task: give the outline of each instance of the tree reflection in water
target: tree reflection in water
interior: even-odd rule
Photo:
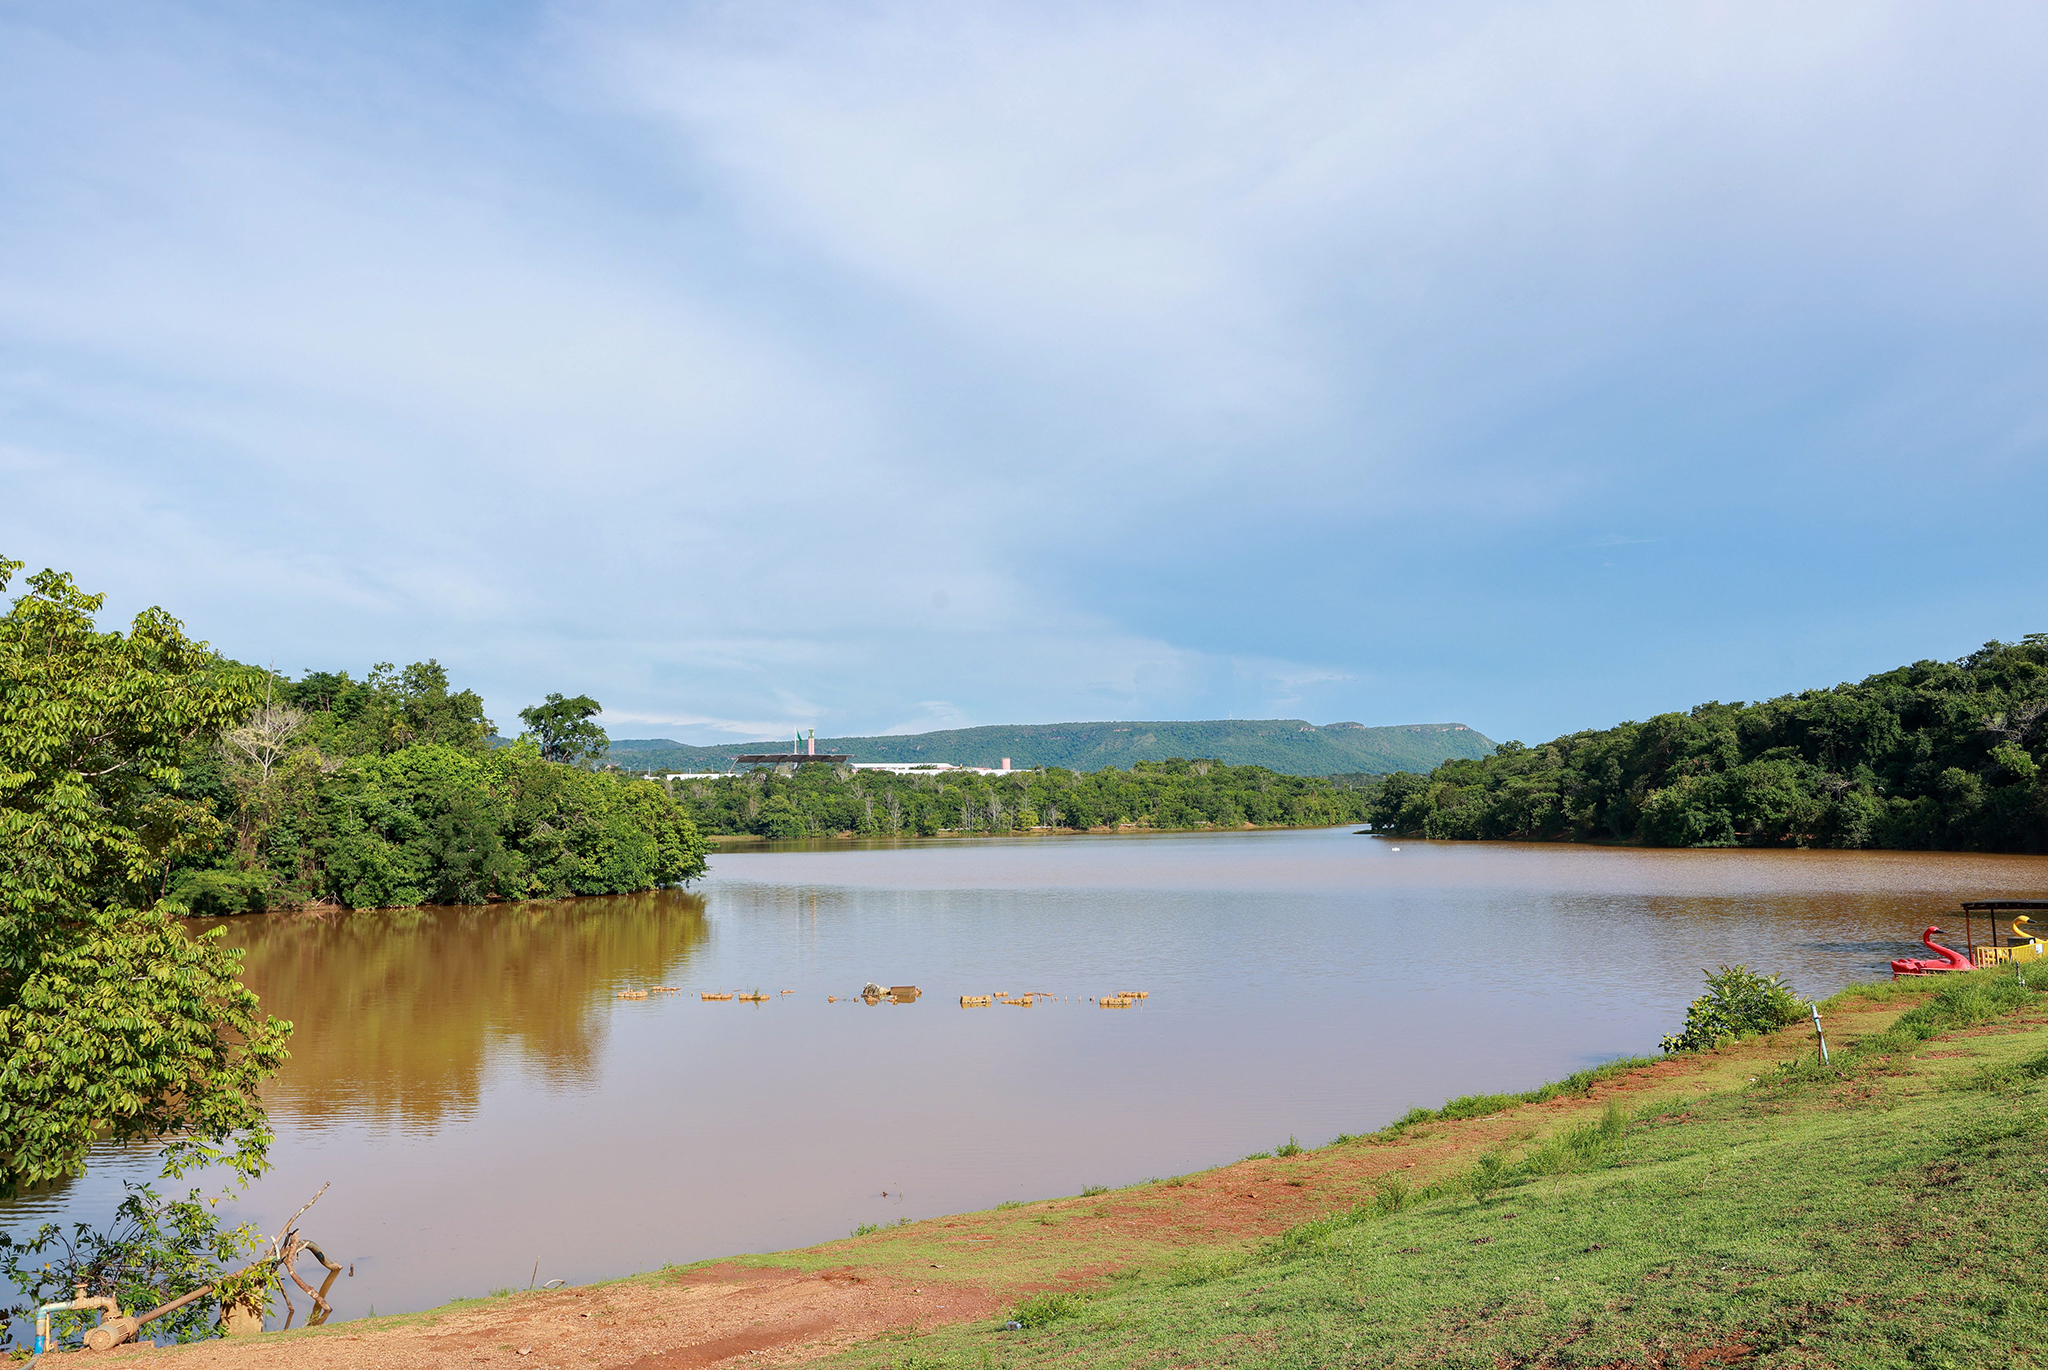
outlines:
[[[195,928],[224,925],[229,942],[246,947],[245,978],[269,1011],[294,1023],[290,1062],[265,1090],[271,1109],[313,1124],[345,1114],[426,1127],[475,1109],[490,1048],[507,1046],[552,1086],[580,1085],[593,1079],[610,1015],[596,1012],[620,987],[678,979],[709,932],[701,895],[671,889],[632,895],[480,906],[320,912],[194,921]]]

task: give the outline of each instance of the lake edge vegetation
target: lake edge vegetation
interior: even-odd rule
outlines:
[[[1420,838],[1623,842],[1676,847],[1757,846],[2037,852],[2048,850],[2048,634],[2030,634],[2018,643],[1993,642],[1955,662],[1924,661],[1844,684],[1753,703],[1704,703],[1691,710],[1559,737],[1538,747],[1507,741],[1484,759],[1447,761],[1425,775],[1397,772],[1376,785],[1369,818],[1376,832]]]
[[[704,871],[704,842],[662,787],[573,764],[604,747],[595,700],[555,696],[523,714],[529,736],[497,747],[474,692],[451,692],[437,663],[374,667],[364,682],[318,671],[298,683],[222,656],[159,607],[137,614],[124,632],[97,626],[106,597],[81,590],[68,573],[40,571],[0,615],[0,1198],[82,1174],[95,1144],[139,1144],[157,1148],[161,1179],[175,1181],[214,1164],[232,1189],[266,1172],[271,1135],[260,1087],[283,1063],[292,1026],[267,1014],[240,978],[244,953],[183,921],[187,914],[239,912],[286,903],[383,904],[628,892],[687,881]],[[181,1200],[132,1183],[109,1228],[47,1226],[22,1242],[0,1233],[0,1270],[23,1296],[69,1295],[73,1278],[145,1310],[159,1297],[193,1296],[154,1331],[177,1339],[217,1334],[224,1304],[262,1302],[305,1242],[220,1225],[213,1196],[192,1187]],[[0,557],[0,593],[24,564]]]
[[[834,836],[885,837],[1133,830],[1186,831],[1337,825],[1364,821],[1369,811],[1369,791],[1336,785],[1323,778],[1285,775],[1261,766],[1229,766],[1205,759],[1172,759],[1084,773],[1055,768],[984,775],[964,770],[900,774],[818,763],[801,764],[785,775],[762,768],[725,777],[676,780],[677,798],[703,832],[787,839]]]

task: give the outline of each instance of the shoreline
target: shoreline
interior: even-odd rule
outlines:
[[[1331,830],[1337,828],[1357,828],[1354,820],[1340,823],[1286,824],[1245,824],[1240,827],[1223,827],[1211,824],[1183,828],[1159,827],[1148,824],[1103,825],[1084,829],[1045,826],[1001,832],[943,829],[931,834],[863,834],[848,830],[796,838],[772,838],[756,834],[699,834],[702,840],[708,843],[746,844],[774,842],[803,843],[832,842],[902,842],[1033,837],[1044,838],[1149,834],[1230,834],[1260,832]]]
[[[1694,1174],[1698,1156],[1730,1155],[1738,1198],[1773,1132],[1827,1127],[1896,1145],[1908,1104],[1935,1119],[1968,1103],[1995,1116],[1977,1131],[1998,1136],[1998,1111],[2029,1117],[2026,1098],[1968,1082],[1996,1071],[2023,1084],[2037,1062],[2048,1075],[2048,1022],[2039,991],[1995,1017],[1903,1033],[1902,1016],[1921,1015],[1946,986],[1994,982],[1997,971],[1944,980],[1851,986],[1821,1004],[1838,1065],[1832,1075],[1810,1062],[1813,1040],[1807,1023],[1696,1055],[1617,1062],[1517,1096],[1473,1096],[1414,1111],[1377,1132],[1304,1149],[1296,1144],[1184,1176],[926,1220],[796,1250],[699,1262],[551,1292],[503,1293],[406,1314],[136,1354],[175,1355],[190,1366],[429,1366],[478,1359],[522,1365],[673,1367],[881,1355],[890,1366],[909,1337],[937,1358],[916,1363],[972,1365],[998,1344],[1089,1355],[1088,1310],[1150,1310],[1195,1300],[1205,1316],[1243,1320],[1240,1284],[1255,1297],[1298,1250],[1320,1251],[1345,1233],[1397,1227],[1410,1245],[1373,1264],[1375,1281],[1425,1276],[1428,1289],[1448,1288],[1406,1252],[1443,1262],[1445,1280],[1473,1278],[1474,1245],[1541,1235],[1499,1226],[1522,1212],[1533,1225],[1573,1187],[1607,1184],[1596,1169],[1542,1169],[1540,1159],[1610,1127],[1678,1157],[1679,1173]],[[1661,1269],[1688,1220],[1712,1227],[1722,1191],[1690,1184],[1654,1201],[1660,1231],[1602,1240]],[[1473,1191],[1473,1177],[1510,1159],[1530,1173],[1496,1198]],[[1509,1274],[1565,1258],[1552,1234],[1513,1259]],[[1832,1186],[1851,1148],[1813,1161]],[[1021,1332],[1000,1330],[1016,1312],[1054,1310]]]

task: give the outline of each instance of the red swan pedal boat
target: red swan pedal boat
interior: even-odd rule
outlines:
[[[1923,932],[1922,943],[1942,958],[1938,960],[1907,958],[1894,959],[1890,963],[1894,978],[1974,969],[1970,958],[1962,953],[1933,941],[1933,936],[1945,931],[1937,926],[1930,926]]]

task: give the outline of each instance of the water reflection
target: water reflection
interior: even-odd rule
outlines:
[[[283,1116],[314,1124],[343,1113],[427,1126],[474,1113],[484,1086],[487,1060],[506,1050],[553,1090],[589,1086],[600,1066],[610,1017],[598,1009],[619,986],[651,984],[682,973],[709,932],[703,897],[695,893],[666,891],[608,899],[526,903],[499,906],[367,911],[225,920],[228,938],[246,949],[245,978],[270,1012],[294,1022],[290,1066],[266,1088],[266,1100]]]

